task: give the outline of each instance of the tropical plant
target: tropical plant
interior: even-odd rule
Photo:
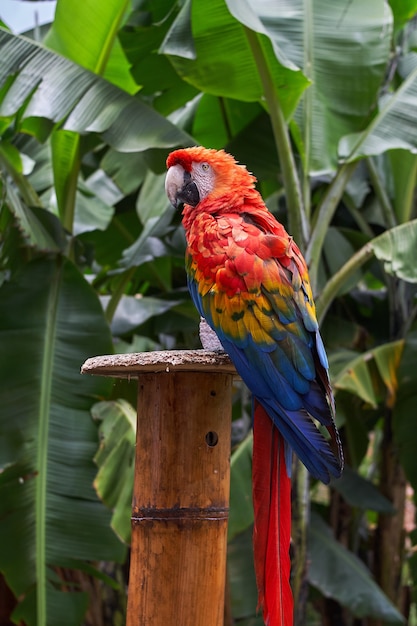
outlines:
[[[163,188],[165,156],[173,147],[198,143],[230,151],[254,172],[270,208],[287,227],[307,256],[330,363],[347,463],[344,477],[327,488],[310,482],[298,464],[294,473],[293,584],[299,624],[363,624],[402,623],[402,615],[416,623],[416,535],[403,513],[413,502],[410,487],[416,489],[414,409],[417,391],[414,359],[416,338],[417,224],[414,197],[417,167],[415,110],[417,101],[416,0],[293,1],[290,5],[259,0],[128,1],[58,0],[56,16],[42,43],[0,29],[0,279],[1,404],[0,473],[0,570],[17,600],[12,620],[32,625],[98,623],[93,608],[103,613],[91,576],[117,588],[100,561],[123,562],[128,539],[129,497],[132,463],[134,390],[128,385],[79,376],[79,369],[86,357],[103,353],[197,346],[197,317],[186,291],[183,264],[184,241],[179,217],[168,205]],[[243,625],[259,623],[251,561],[250,433],[245,401],[234,409],[228,613]]]

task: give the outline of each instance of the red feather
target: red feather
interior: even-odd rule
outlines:
[[[290,584],[290,575],[291,563],[289,554],[291,533],[291,481],[286,471],[284,440],[263,407],[255,401],[254,422],[253,467],[253,497],[255,521],[253,542],[255,570],[258,590],[258,608],[262,607],[265,626],[293,626],[293,599]]]

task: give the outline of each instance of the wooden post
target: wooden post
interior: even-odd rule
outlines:
[[[171,351],[98,357],[87,360],[82,369],[83,373],[132,378],[138,378],[137,433],[134,488],[132,510],[132,541],[127,616],[127,626],[221,626],[223,622],[227,528],[229,504],[230,462],[231,394],[235,369],[226,355],[199,350],[195,351]]]

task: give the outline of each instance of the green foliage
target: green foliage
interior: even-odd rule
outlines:
[[[0,530],[4,539],[0,553],[0,570],[19,602],[12,619],[39,626],[81,623],[89,600],[71,578],[72,569],[106,579],[90,562],[124,560],[128,538],[133,456],[135,390],[120,382],[114,387],[100,379],[80,377],[79,369],[86,357],[109,352],[197,346],[197,315],[187,294],[183,260],[185,244],[178,214],[168,205],[164,190],[165,157],[172,148],[197,143],[229,150],[255,173],[268,206],[289,229],[306,254],[330,363],[348,468],[342,480],[329,488],[305,483],[305,474],[295,469],[296,494],[307,494],[315,509],[308,528],[306,515],[294,516],[294,538],[309,538],[309,593],[296,598],[298,624],[335,623],[334,606],[341,625],[369,617],[400,624],[402,586],[417,587],[415,557],[402,569],[406,543],[401,533],[395,560],[386,550],[387,539],[403,529],[403,499],[406,480],[416,489],[414,413],[417,391],[415,356],[417,303],[415,186],[417,169],[415,117],[417,56],[415,52],[417,3],[379,0],[339,2],[293,0],[290,8],[263,1],[217,0],[213,2],[58,0],[56,17],[42,44],[0,28],[0,336],[1,347]],[[230,606],[235,620],[260,625],[252,565],[251,438],[241,414],[247,407],[235,404],[237,444],[233,451],[229,537]],[[294,544],[294,589],[305,589],[304,551]],[[396,568],[396,585],[383,578],[386,568]],[[414,553],[417,535],[411,532],[408,539]]]
[[[100,448],[93,458],[99,469],[94,484],[98,494],[108,508],[114,511],[112,519],[112,527],[121,539],[127,543],[130,543],[130,519],[133,485],[133,471],[136,429],[136,412],[127,401],[120,399],[116,401],[99,402],[92,407],[91,412],[94,419],[100,422],[99,430]]]
[[[350,552],[334,539],[332,532],[320,516],[313,513],[308,531],[312,563],[308,575],[310,583],[319,589],[326,597],[335,598],[344,605],[349,607],[353,614],[359,617],[370,615],[392,624],[403,624],[405,620],[387,599],[372,579],[363,562]]]
[[[125,552],[109,528],[109,514],[99,501],[92,486],[95,471],[92,460],[97,444],[97,435],[88,412],[93,398],[109,394],[107,381],[82,378],[79,372],[80,363],[93,351],[108,351],[111,346],[110,335],[103,319],[95,293],[70,261],[59,258],[39,259],[26,264],[13,280],[5,282],[0,290],[0,320],[2,353],[1,366],[1,399],[3,408],[1,418],[0,530],[3,537],[0,564],[15,595],[23,597],[16,614],[27,623],[34,623],[34,605],[38,623],[73,623],[80,620],[86,606],[86,598],[73,590],[71,601],[62,590],[66,584],[53,569],[57,567],[82,567],[82,560],[122,560]],[[61,615],[61,602],[68,606],[68,611]]]

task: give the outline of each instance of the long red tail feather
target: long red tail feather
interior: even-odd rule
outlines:
[[[284,440],[263,407],[255,401],[254,422],[253,466],[253,496],[255,521],[253,538],[255,570],[258,590],[258,608],[262,607],[264,621],[267,626],[293,626],[293,599],[290,583],[290,573],[291,565],[289,552],[291,533],[291,481],[286,471]]]

